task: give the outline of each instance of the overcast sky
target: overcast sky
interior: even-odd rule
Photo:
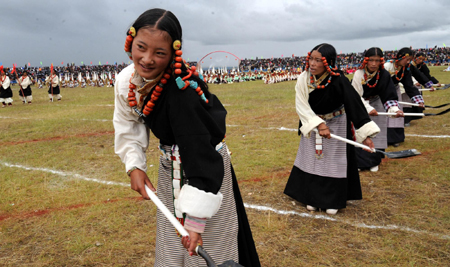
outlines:
[[[171,10],[178,18],[183,28],[183,58],[195,61],[214,51],[227,51],[241,58],[304,55],[316,45],[325,42],[332,44],[338,52],[358,52],[374,46],[387,50],[409,46],[416,48],[450,45],[450,0],[444,0],[377,0],[373,1],[351,0],[344,1],[306,0],[287,1],[275,0],[202,0],[198,1],[112,0],[2,0],[0,7],[0,63],[7,67],[11,67],[13,63],[23,66],[29,63],[33,66],[48,66],[52,63],[59,66],[63,63],[90,64],[122,62],[128,63],[129,59],[124,52],[125,32],[139,15],[148,9],[156,7]],[[213,65],[220,66],[237,63],[231,55],[223,53],[216,53],[205,58],[203,66]]]

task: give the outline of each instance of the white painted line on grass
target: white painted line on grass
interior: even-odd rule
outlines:
[[[405,136],[418,137],[434,138],[450,138],[450,135],[425,135],[409,134],[405,134]]]
[[[111,122],[114,120],[110,119],[68,119],[66,120],[73,121],[94,121],[107,122]],[[0,119],[14,119],[31,120],[45,120],[42,118],[29,118],[19,117],[21,118],[14,117],[10,117],[0,116]]]
[[[109,181],[100,180],[95,178],[90,178],[74,173],[59,171],[46,168],[42,168],[30,167],[16,164],[12,164],[0,161],[0,165],[1,164],[7,167],[25,169],[25,170],[38,171],[46,172],[58,175],[65,177],[71,177],[82,180],[104,184],[109,185],[113,185],[128,186],[129,188],[130,184],[124,183]]]
[[[417,233],[418,234],[425,234],[433,236],[444,239],[450,239],[450,235],[444,235],[440,234],[432,233],[425,231],[416,230],[408,227],[404,227],[393,225],[380,226],[374,225],[368,225],[364,223],[357,223],[325,215],[316,215],[309,213],[301,213],[296,211],[292,211],[278,210],[270,207],[250,204],[244,203],[245,208],[253,209],[261,211],[269,211],[277,214],[284,215],[294,215],[302,217],[326,220],[335,222],[339,222],[347,224],[355,227],[371,229],[394,230]],[[25,169],[25,170],[40,171],[47,172],[65,177],[70,177],[86,181],[99,183],[109,185],[117,185],[126,187],[130,187],[129,183],[124,183],[108,181],[101,180],[93,178],[89,178],[78,174],[43,168],[30,167],[16,164],[12,164],[0,161],[0,164],[7,167]]]
[[[450,239],[450,235],[444,235],[440,234],[432,233],[425,231],[418,230],[407,227],[405,227],[394,225],[376,226],[378,225],[368,225],[364,223],[358,223],[352,222],[348,220],[337,219],[337,218],[325,215],[315,215],[308,213],[303,213],[292,211],[279,210],[272,208],[264,206],[255,205],[244,203],[244,207],[254,209],[261,211],[269,211],[277,214],[284,215],[297,215],[297,216],[310,218],[319,219],[344,223],[355,227],[371,229],[394,230],[417,233],[418,234],[425,234],[433,236],[444,239]]]
[[[263,129],[268,129],[272,130],[276,129],[274,130],[287,131],[293,131],[297,132],[299,130],[297,129],[290,128],[280,127],[281,128],[274,127],[271,127],[267,128],[260,128]]]

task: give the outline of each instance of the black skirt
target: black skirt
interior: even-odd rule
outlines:
[[[4,89],[1,85],[0,88],[0,98],[9,98],[13,97],[13,93],[12,92],[11,87],[9,87],[6,89]]]
[[[392,145],[398,143],[404,142],[405,139],[404,128],[387,128],[387,133],[388,145]]]
[[[423,113],[424,109],[420,107],[414,106],[412,107],[404,107],[403,110],[406,113]],[[423,119],[422,118],[424,117],[416,116],[405,116],[404,119],[405,124],[411,122],[413,120]]]
[[[326,209],[341,209],[346,207],[346,200],[358,200],[362,199],[362,194],[359,176],[356,169],[356,174],[349,174],[347,178],[334,178],[324,177],[307,173],[294,166],[292,170],[284,192],[285,194],[306,205],[310,205],[317,208]]]
[[[19,89],[19,95],[22,97],[30,96],[32,95],[32,91],[30,86],[26,87],[28,88],[23,89]],[[22,93],[23,91],[23,95]]]
[[[381,164],[382,158],[384,158],[383,154],[378,152],[374,153],[371,153],[364,150],[360,148],[355,148],[356,150],[356,154],[358,166],[359,169],[369,169],[369,168],[377,166]],[[384,149],[380,149],[378,150],[383,150],[384,152]]]
[[[49,94],[60,94],[60,89],[59,85],[55,87],[50,87],[48,91]]]

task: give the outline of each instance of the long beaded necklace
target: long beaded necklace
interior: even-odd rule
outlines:
[[[170,78],[171,69],[167,68],[164,75],[163,76],[159,81],[159,82],[155,87],[150,98],[150,99],[145,106],[142,112],[137,108],[137,102],[136,95],[134,90],[136,89],[136,85],[132,83],[132,81],[133,73],[130,79],[128,98],[129,104],[132,109],[141,117],[145,117],[147,116],[152,112],[157,100],[158,100],[159,96],[160,96],[164,86]],[[140,100],[143,101],[143,99]]]
[[[331,77],[332,77],[328,72],[324,72],[324,73],[320,78],[316,80],[313,74],[310,74],[310,84],[308,84],[308,88],[309,87],[313,89],[324,89],[331,81]],[[326,84],[324,85],[320,85],[320,84],[329,74],[329,78]]]
[[[379,69],[376,73],[376,82],[372,85],[371,85],[367,82],[375,76],[375,72],[374,74],[367,73],[369,72],[365,69],[364,76],[364,83],[362,84],[366,84],[369,88],[374,88],[377,84],[379,79],[380,73]]]
[[[400,78],[398,77],[398,73],[400,68],[396,69],[395,74],[395,79],[396,77],[397,81],[401,81],[403,79],[405,70],[405,66],[404,66],[400,69],[402,69],[402,73]]]

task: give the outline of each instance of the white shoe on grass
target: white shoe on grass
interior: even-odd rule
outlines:
[[[379,166],[377,165],[378,166],[371,167],[370,170],[372,172],[377,172],[379,170]]]
[[[316,211],[317,209],[318,208],[308,205],[306,206],[307,210],[312,211]]]
[[[326,213],[330,215],[334,215],[337,214],[338,210],[339,209],[326,209]]]

